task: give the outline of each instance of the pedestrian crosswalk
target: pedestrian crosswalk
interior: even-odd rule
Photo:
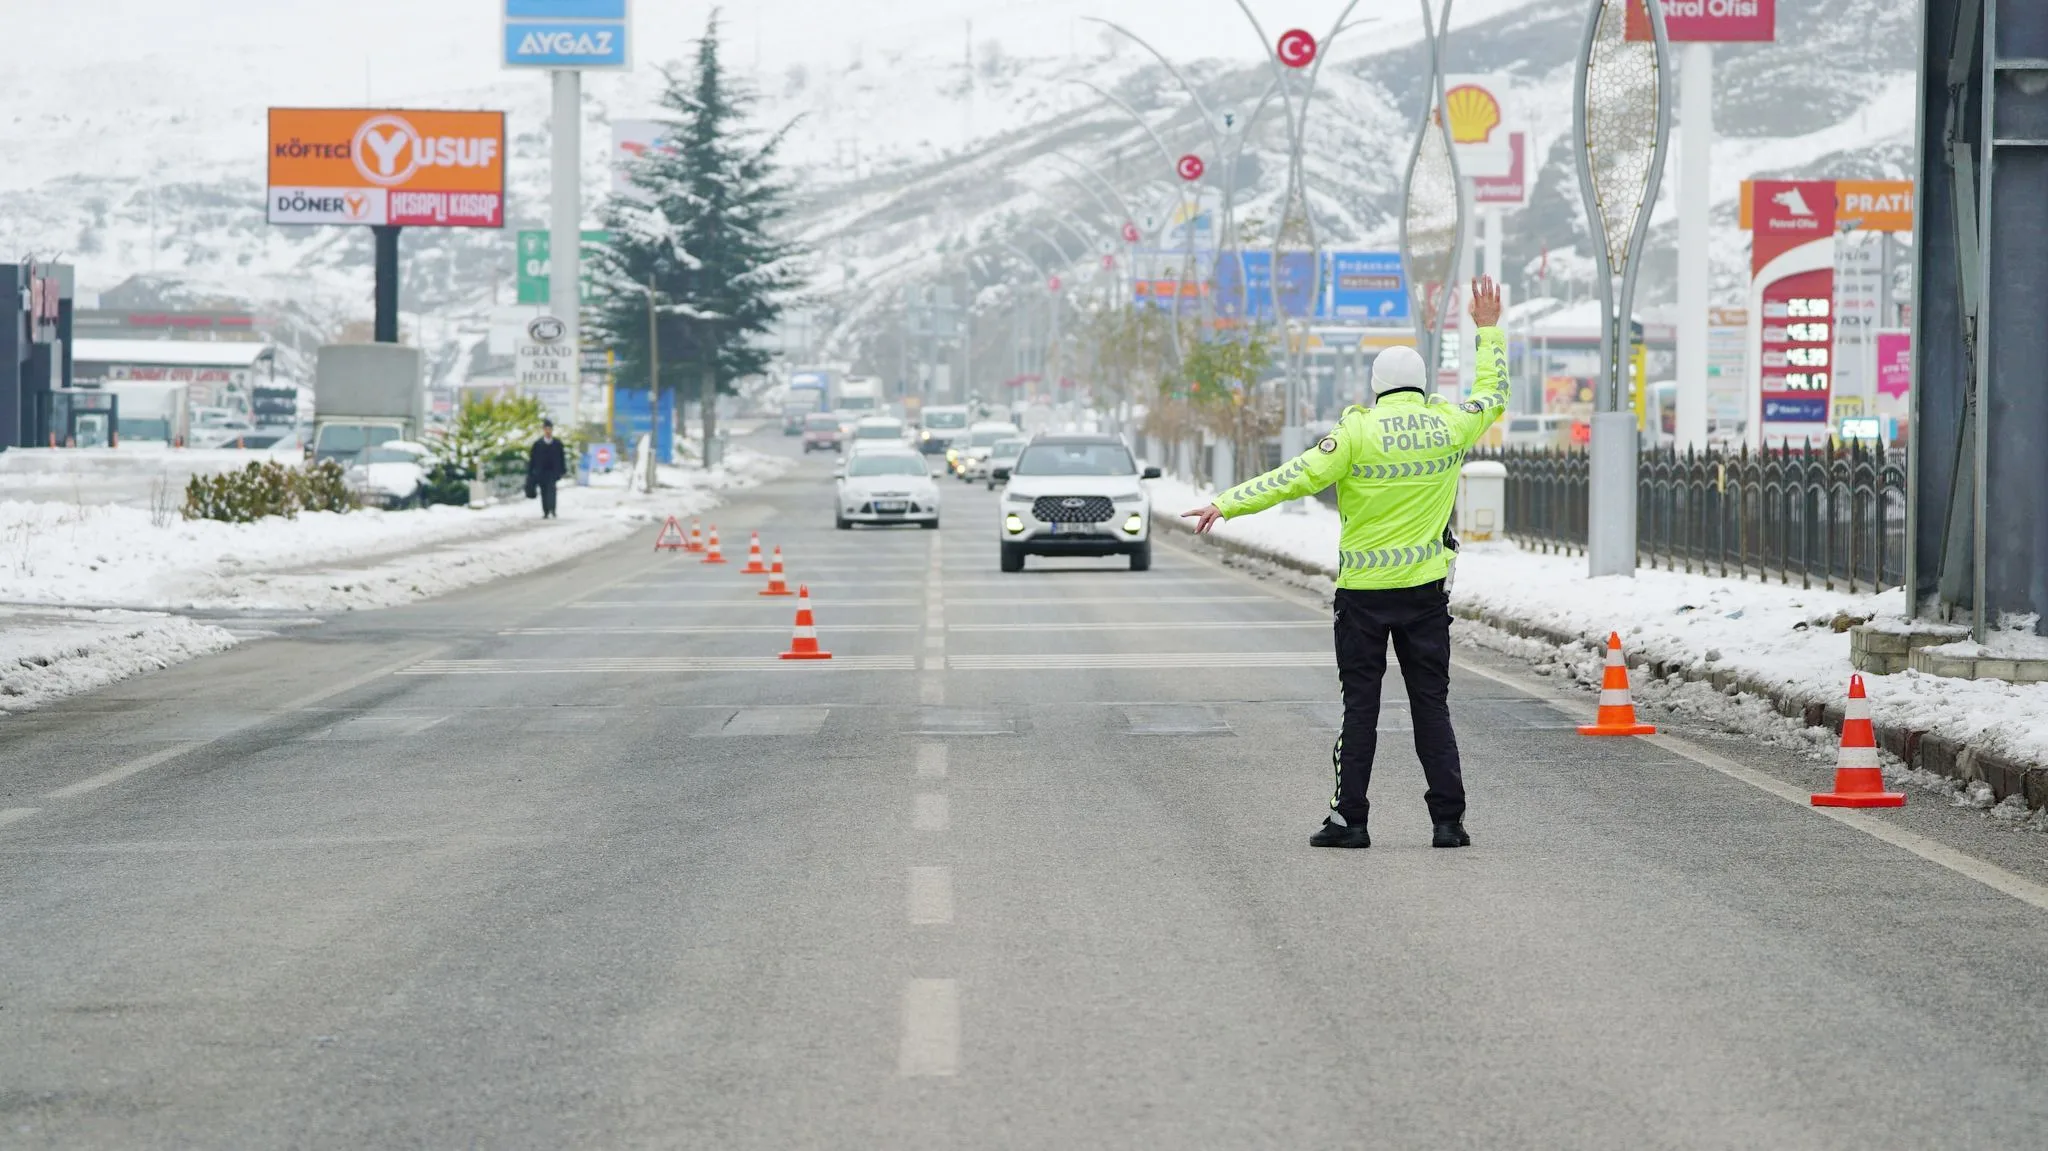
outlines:
[[[967,671],[1096,670],[1195,671],[1236,669],[1334,667],[1335,659],[1329,650],[1314,651],[1220,652],[1009,653],[985,655],[951,654],[946,657],[946,669]]]
[[[669,674],[702,672],[779,671],[806,668],[830,671],[867,671],[914,670],[918,664],[913,656],[847,656],[817,661],[785,661],[775,657],[612,657],[573,659],[446,659],[421,661],[394,674],[405,676],[621,674]]]

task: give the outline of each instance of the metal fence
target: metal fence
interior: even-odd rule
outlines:
[[[1664,449],[1643,453],[1638,475],[1638,560],[1645,567],[1764,579],[1857,592],[1901,585],[1905,550],[1905,457],[1902,451],[1862,445],[1811,444],[1758,451],[1682,453]],[[1588,462],[1582,449],[1508,449],[1477,452],[1470,458],[1498,460],[1507,467],[1506,535],[1544,551],[1582,552],[1586,546]]]

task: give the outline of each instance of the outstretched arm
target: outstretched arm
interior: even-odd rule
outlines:
[[[1314,494],[1333,484],[1350,469],[1356,429],[1346,420],[1299,456],[1278,468],[1232,488],[1221,494],[1209,505],[1183,513],[1183,518],[1196,519],[1195,532],[1208,532],[1219,518],[1226,519],[1257,512],[1286,501]]]

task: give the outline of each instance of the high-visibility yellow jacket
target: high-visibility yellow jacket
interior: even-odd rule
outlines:
[[[1442,541],[1455,500],[1460,469],[1467,452],[1505,410],[1509,389],[1505,339],[1499,327],[1484,327],[1477,332],[1474,396],[1462,404],[1414,391],[1383,395],[1373,407],[1350,406],[1335,429],[1296,459],[1220,494],[1214,503],[1227,519],[1249,514],[1338,485],[1338,506],[1342,522],[1337,587],[1353,589],[1383,589],[1419,586],[1447,577],[1451,558]]]

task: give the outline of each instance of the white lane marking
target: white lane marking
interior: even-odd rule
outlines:
[[[123,780],[162,763],[205,746],[209,740],[183,743],[154,752],[101,773],[44,794],[45,799],[62,800],[84,794]]]
[[[1141,588],[1133,588],[1133,595],[1116,597],[1022,596],[991,598],[953,598],[948,601],[949,606],[998,606],[1011,609],[1032,606],[1104,605],[1127,606],[1158,604],[1186,605],[1197,604],[1254,603],[1273,603],[1275,598],[1267,596],[1146,596]]]
[[[950,809],[948,797],[945,793],[921,793],[913,796],[913,829],[919,831],[942,832],[950,828]]]
[[[959,995],[956,982],[951,979],[916,978],[909,981],[904,992],[902,1010],[902,1038],[899,1050],[899,1074],[905,1076],[950,1076],[957,1073],[960,1041]]]
[[[1130,577],[1091,577],[1082,578],[1070,577],[1060,578],[1042,583],[1032,582],[1024,585],[1035,590],[1049,590],[1055,587],[1061,590],[1084,590],[1094,592],[1106,590],[1142,590]],[[1141,581],[1142,589],[1165,585],[1214,585],[1235,586],[1236,580],[1216,577],[1156,577],[1146,574]],[[1013,576],[1005,579],[958,578],[948,581],[954,587],[1020,589],[1019,581]]]
[[[146,755],[99,774],[46,793],[45,799],[66,799],[85,794],[128,778],[157,765],[241,732],[286,713],[298,711],[392,675],[411,665],[445,649],[447,645],[435,645],[414,654],[286,703],[254,719],[228,729],[210,739],[184,743]]]
[[[1849,810],[1811,806],[1810,791],[1735,762],[1677,736],[1664,734],[1639,737],[1652,745],[1751,786],[1817,816],[1833,820],[2040,909],[2048,911],[2048,887],[1883,820]],[[1552,706],[1562,714],[1583,720],[1591,718],[1588,711],[1554,699],[1552,685],[1483,667],[1454,657],[1452,664],[1460,670],[1524,692]]]
[[[925,645],[928,652],[943,653],[946,647],[946,639],[943,631],[934,631],[926,636]]]
[[[1263,668],[1310,668],[1335,666],[1335,658],[1331,651],[1302,652],[1190,652],[1033,654],[952,654],[945,663],[952,670],[977,671],[1150,670],[1192,670]]]
[[[696,635],[787,634],[790,629],[788,624],[773,625],[677,627],[590,626],[505,629],[495,633],[500,636],[610,635]],[[919,630],[915,624],[834,624],[831,629],[835,633],[899,633]]]
[[[619,601],[578,601],[563,605],[567,609],[596,610],[655,608],[729,611],[736,607],[749,604],[786,610],[789,601],[785,598],[750,596],[744,598],[710,599]],[[922,601],[912,599],[862,599],[858,600],[824,600],[833,607],[918,607]],[[802,582],[792,579],[791,584]]]
[[[950,868],[945,866],[913,866],[908,869],[908,920],[915,925],[944,925],[953,922],[953,895]]]
[[[625,657],[578,659],[530,659],[427,660],[394,672],[401,676],[466,675],[613,674],[626,673],[658,674],[721,671],[767,671],[803,667],[826,670],[907,671],[918,668],[915,656],[841,656],[828,660],[783,660],[774,656],[760,657]]]
[[[36,813],[38,808],[8,808],[0,809],[0,828],[18,822]]]
[[[1328,629],[1331,625],[1328,620],[1270,621],[1153,621],[1083,621],[1013,622],[953,625],[947,630],[956,633],[1129,631],[1134,630],[1155,631],[1228,630]]]
[[[945,744],[927,744],[918,746],[916,762],[916,774],[919,778],[930,779],[942,779],[948,776],[948,752]]]

